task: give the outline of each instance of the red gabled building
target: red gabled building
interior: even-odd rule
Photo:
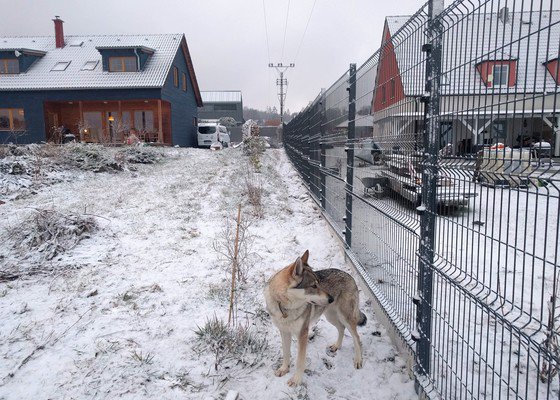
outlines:
[[[555,155],[560,157],[559,118],[560,112],[558,46],[544,48],[542,38],[537,34],[540,24],[550,29],[550,36],[556,40],[560,37],[560,11],[552,11],[543,16],[536,12],[511,12],[506,7],[497,13],[458,15],[445,15],[450,21],[444,26],[442,39],[441,108],[440,146],[450,145],[454,154],[472,153],[482,145],[500,142],[512,147],[526,146],[530,142],[545,141],[551,144]],[[371,107],[374,140],[383,148],[418,146],[423,130],[424,108],[421,98],[426,94],[425,81],[425,56],[421,46],[429,41],[425,33],[425,16],[418,15],[413,18],[417,24],[405,24],[412,18],[408,16],[386,17],[375,78]],[[493,29],[478,29],[485,25]]]

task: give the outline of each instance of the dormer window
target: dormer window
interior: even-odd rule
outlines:
[[[134,72],[138,71],[137,62],[135,57],[123,56],[119,56],[115,57],[109,57],[109,72]]]
[[[0,50],[0,74],[17,74],[26,73],[37,60],[44,56],[47,52],[25,48],[5,48]]]
[[[506,88],[515,86],[517,78],[516,74],[517,60],[513,59],[508,60],[488,60],[477,63],[476,68],[479,73],[482,80],[486,87],[491,88]]]
[[[155,50],[142,46],[100,46],[96,48],[102,56],[102,63],[103,71],[112,72],[132,72],[143,71],[149,59]]]
[[[16,59],[0,59],[0,74],[19,74],[20,72],[19,65],[19,61]]]

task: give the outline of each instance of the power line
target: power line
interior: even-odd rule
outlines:
[[[267,48],[268,60],[270,64],[270,51],[269,42],[267,25],[267,21],[265,5],[265,0],[262,1],[263,5],[263,9],[265,26],[265,31]]]
[[[314,0],[313,7],[312,5],[311,11],[308,18],[304,32],[301,40],[297,50],[295,58],[294,57],[294,62],[296,61],[298,57],[304,40],[310,21],[315,7],[316,1],[317,0]]]
[[[288,23],[289,14],[290,4],[290,0],[288,0],[288,5],[287,9],[285,26],[283,43],[282,50],[282,54],[281,59],[285,58],[284,57],[284,50],[285,46],[287,29]]]

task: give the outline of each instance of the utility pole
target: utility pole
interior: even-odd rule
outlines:
[[[281,124],[283,127],[283,117],[284,103],[286,95],[284,87],[287,87],[288,81],[284,78],[284,74],[288,68],[294,68],[296,64],[292,63],[285,65],[281,63],[273,64],[274,63],[269,63],[269,68],[275,68],[279,74],[280,78],[276,80],[276,83],[279,87],[279,91],[278,95],[280,103],[280,114]]]

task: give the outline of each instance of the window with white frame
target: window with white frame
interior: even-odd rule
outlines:
[[[509,66],[507,65],[494,65],[492,74],[493,76],[492,85],[493,87],[498,86],[508,86],[509,78]]]

